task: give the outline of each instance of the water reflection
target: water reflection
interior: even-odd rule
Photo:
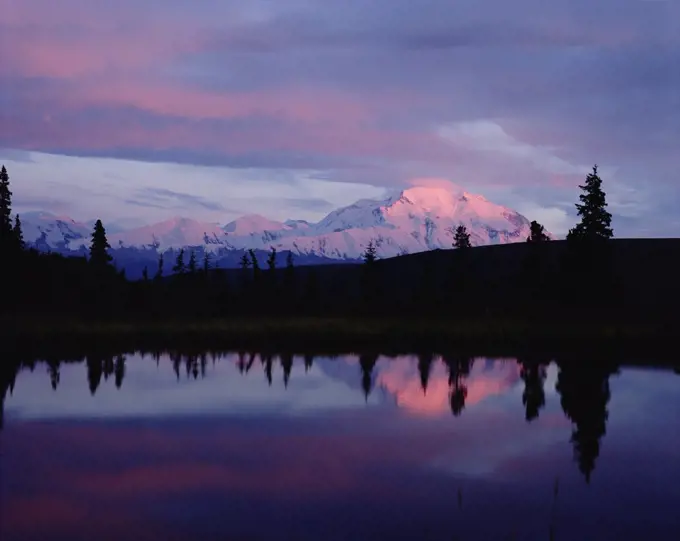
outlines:
[[[658,540],[680,531],[673,509],[680,500],[680,489],[669,480],[680,476],[679,378],[668,371],[636,371],[605,362],[562,359],[491,359],[432,352],[389,358],[374,352],[336,357],[252,352],[154,352],[150,354],[89,354],[77,361],[33,360],[3,364],[0,382],[5,428],[0,434],[4,477],[0,478],[0,524],[6,524],[3,539],[117,538],[210,539],[229,536],[267,539],[286,527],[284,538],[365,539],[401,538],[470,539],[516,536],[523,539],[576,538],[585,531],[599,539],[625,539],[653,532]],[[114,525],[96,507],[115,505],[125,512]],[[612,430],[610,412],[620,412]],[[637,516],[621,512],[635,507]],[[267,516],[268,521],[246,519]]]

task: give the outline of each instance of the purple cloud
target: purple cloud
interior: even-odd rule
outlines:
[[[69,155],[282,171],[313,171],[331,180],[382,186],[401,185],[417,177],[442,176],[511,205],[572,216],[577,187],[590,165],[601,164],[620,234],[650,233],[648,219],[668,210],[654,199],[680,197],[677,181],[680,121],[680,7],[673,1],[614,0],[540,2],[536,0],[463,2],[388,0],[329,2],[294,0],[241,2],[132,0],[117,1],[115,11],[107,1],[63,0],[58,9],[47,0],[12,0],[0,26],[0,147]],[[658,223],[652,234],[676,234],[677,227]]]

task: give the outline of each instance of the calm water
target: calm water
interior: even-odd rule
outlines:
[[[139,355],[69,364],[39,364],[19,371],[4,400],[4,426],[0,435],[0,537],[3,541],[99,539],[166,540],[365,540],[392,539],[459,540],[568,540],[680,539],[680,376],[669,369],[563,364],[518,363],[515,359],[347,356],[337,358],[233,355],[210,357],[145,356]]]

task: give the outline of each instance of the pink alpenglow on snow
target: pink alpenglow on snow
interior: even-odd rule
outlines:
[[[481,196],[469,193],[451,184],[444,186],[414,186],[380,199],[365,199],[331,212],[318,223],[290,220],[285,223],[268,219],[259,215],[246,215],[223,226],[184,218],[176,218],[159,223],[116,233],[109,238],[113,247],[168,249],[186,247],[202,247],[210,251],[229,249],[289,250],[295,253],[338,259],[359,259],[371,240],[377,247],[378,255],[383,258],[435,249],[450,249],[453,243],[453,232],[458,225],[464,224],[470,233],[473,245],[499,244],[525,241],[529,234],[529,220],[511,209],[493,203]],[[32,242],[41,229],[29,222],[27,240]],[[83,240],[82,244],[87,244],[87,234],[79,227]],[[80,246],[72,240],[69,246],[74,250]]]

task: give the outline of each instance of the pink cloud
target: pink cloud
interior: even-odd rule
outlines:
[[[142,84],[132,81],[114,81],[106,84],[99,84],[76,89],[70,97],[70,105],[76,107],[84,105],[130,106],[163,116],[174,116],[196,119],[238,118],[253,115],[264,115],[314,123],[332,120],[340,124],[360,123],[371,118],[369,111],[371,104],[355,100],[336,91],[299,88],[279,88],[263,91],[219,93],[177,86],[158,84]]]

